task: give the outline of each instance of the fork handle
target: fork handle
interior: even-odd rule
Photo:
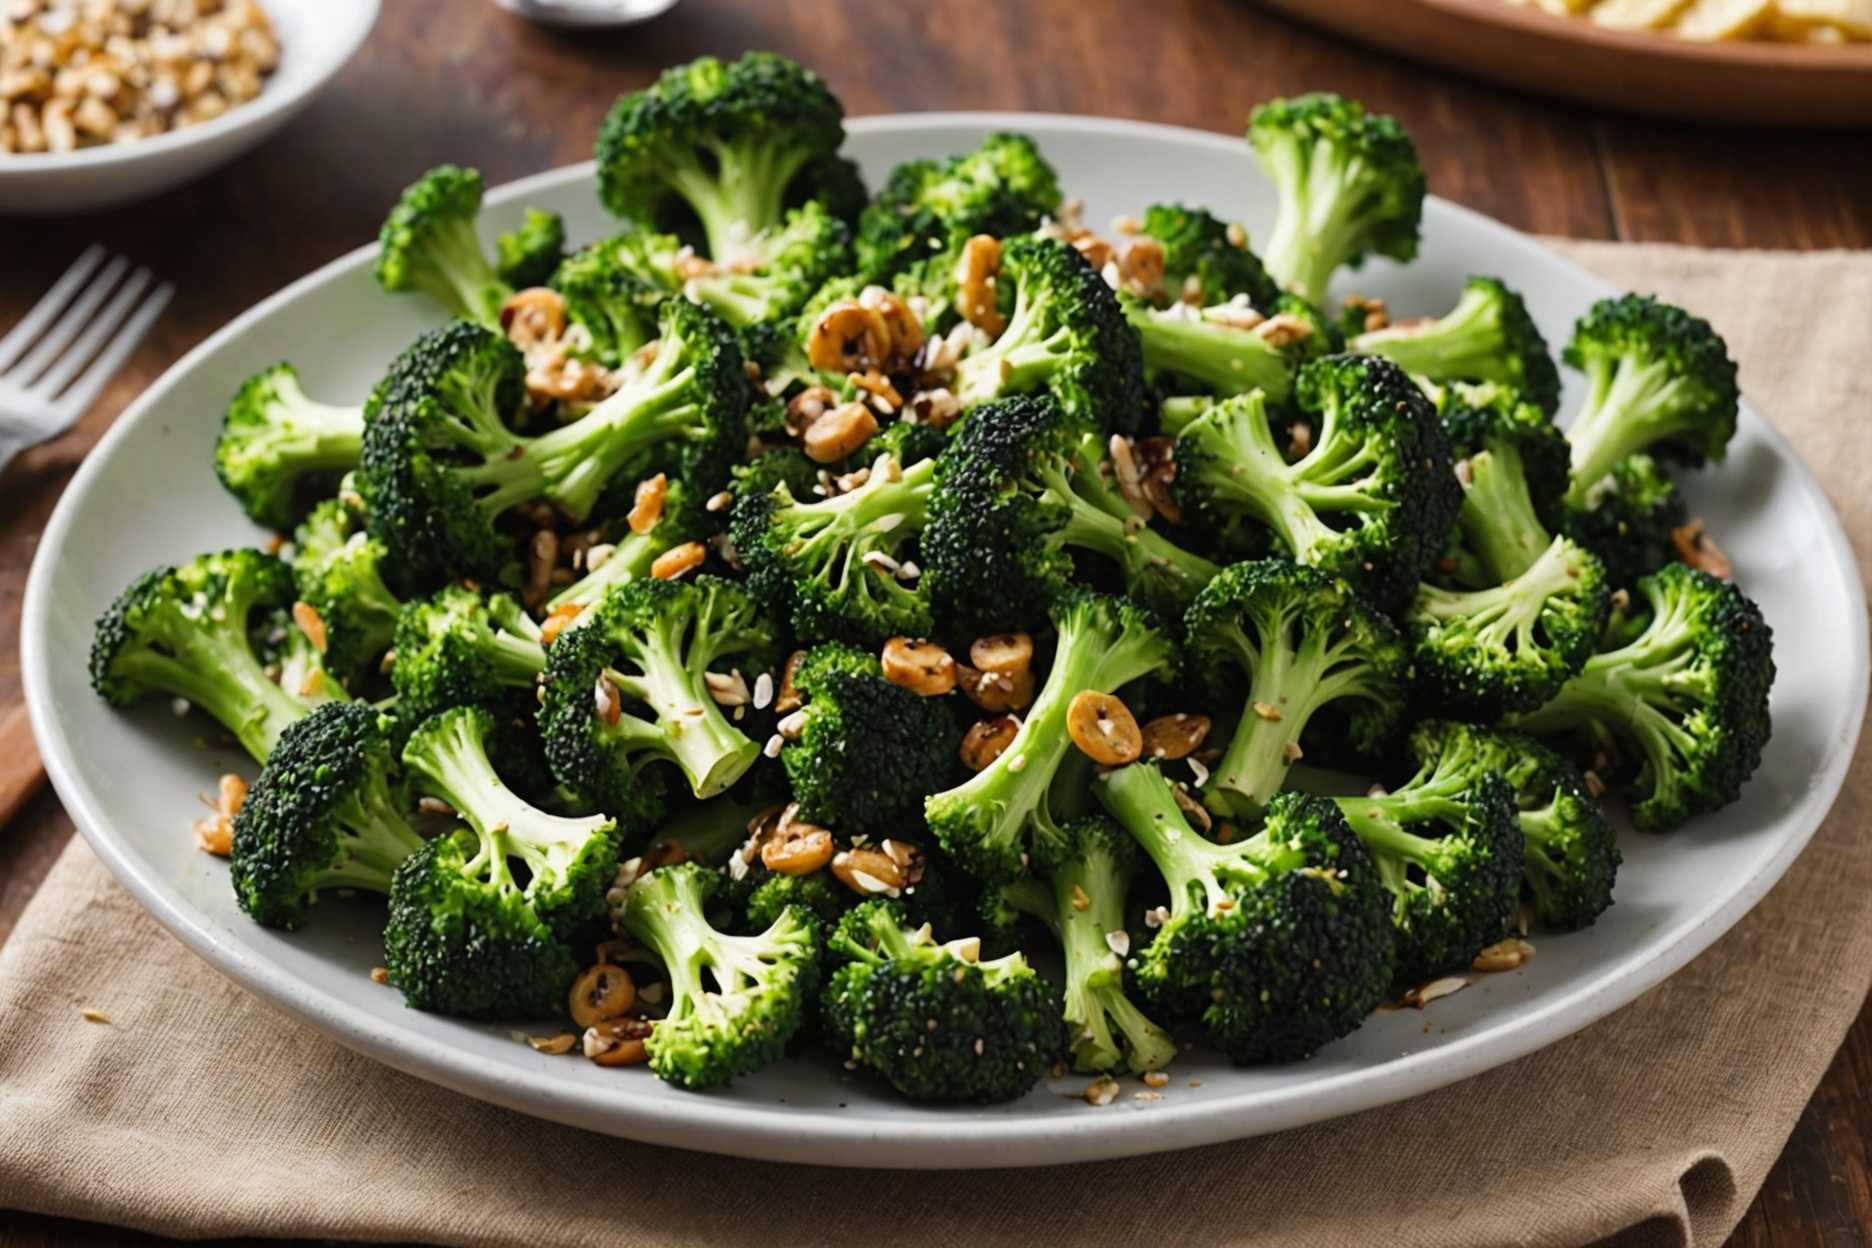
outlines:
[[[46,776],[34,742],[26,706],[21,702],[0,715],[0,827],[4,827],[19,810],[38,790]]]

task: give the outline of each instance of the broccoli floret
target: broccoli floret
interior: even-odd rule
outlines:
[[[1140,225],[1141,233],[1158,241],[1164,249],[1164,279],[1161,303],[1175,298],[1198,304],[1222,304],[1237,297],[1245,298],[1250,306],[1264,312],[1274,308],[1283,292],[1266,271],[1259,257],[1249,248],[1247,235],[1240,225],[1223,222],[1205,210],[1176,204],[1160,204],[1147,207]]]
[[[1527,311],[1521,296],[1494,277],[1470,277],[1456,306],[1440,319],[1399,324],[1354,336],[1346,346],[1355,353],[1383,355],[1411,373],[1438,382],[1498,382],[1518,390],[1550,417],[1558,406],[1560,381],[1546,342]]]
[[[408,819],[411,803],[392,736],[378,711],[359,702],[323,704],[285,730],[233,821],[231,877],[240,908],[261,924],[288,929],[299,927],[318,892],[337,887],[388,894],[396,867],[424,844]]]
[[[631,235],[623,235],[592,244],[565,258],[551,276],[549,285],[564,298],[569,341],[582,336],[578,352],[610,368],[622,368],[635,352],[659,336],[658,307],[675,289],[642,272]]]
[[[894,635],[926,635],[933,622],[927,587],[902,575],[905,562],[914,563],[919,536],[925,525],[937,467],[931,459],[901,469],[893,458],[886,470],[873,470],[861,487],[821,500],[800,502],[784,483],[767,494],[743,493],[735,500],[731,533],[734,546],[750,571],[750,587],[774,610],[788,616],[800,640],[843,640],[873,644]]]
[[[795,740],[782,747],[781,756],[803,820],[836,829],[845,836],[913,835],[921,821],[923,798],[944,788],[954,776],[961,732],[949,708],[939,700],[924,698],[884,679],[880,659],[872,652],[832,642],[810,650],[794,674],[795,686],[805,703],[799,710],[805,721]]]
[[[1587,489],[1579,505],[1567,508],[1563,531],[1598,556],[1606,568],[1609,584],[1629,588],[1641,577],[1661,568],[1676,558],[1672,533],[1690,520],[1687,502],[1663,468],[1648,455],[1636,454],[1616,463],[1611,471]]]
[[[508,510],[533,500],[547,500],[577,523],[590,516],[614,478],[652,458],[674,454],[676,473],[697,479],[721,473],[743,443],[747,387],[731,332],[715,315],[682,299],[663,304],[661,336],[655,356],[611,395],[578,419],[533,438],[514,432],[508,419],[521,408],[522,357],[497,334],[462,323],[424,337],[393,370],[365,436],[362,482],[374,528],[396,554],[413,565],[496,583],[513,583],[519,571],[516,537],[500,525]]]
[[[1226,569],[1201,592],[1187,614],[1187,672],[1202,688],[1245,689],[1240,723],[1211,774],[1203,795],[1209,807],[1225,815],[1251,814],[1270,803],[1282,787],[1288,768],[1302,755],[1309,728],[1341,727],[1355,749],[1368,752],[1388,737],[1400,719],[1409,653],[1391,622],[1361,600],[1344,580],[1283,559],[1240,562]]]
[[[1052,598],[1074,580],[1074,553],[1094,554],[1116,565],[1128,590],[1156,608],[1178,613],[1219,569],[1212,562],[1181,548],[1145,524],[1122,494],[1106,455],[1107,439],[1074,423],[1050,398],[1026,396],[998,401],[977,410],[935,465],[935,490],[921,544],[925,587],[941,618],[960,629],[979,633],[1025,627],[1041,616]]]
[[[259,372],[244,382],[227,408],[214,453],[217,476],[252,519],[275,530],[289,528],[298,512],[298,498],[325,487],[359,464],[364,428],[363,408],[317,403],[306,396],[293,365],[282,362]]]
[[[728,267],[715,266],[680,282],[683,293],[715,309],[727,322],[739,328],[770,321],[791,323],[792,318],[825,282],[846,273],[851,268],[851,248],[848,227],[814,201],[788,213],[783,223],[752,241],[742,262]]]
[[[1003,246],[997,287],[1013,289],[1013,304],[1004,329],[991,345],[969,350],[957,365],[953,390],[964,412],[995,398],[1044,391],[1052,395],[1068,418],[1090,430],[1129,432],[1137,428],[1145,410],[1141,351],[1136,331],[1129,325],[1113,291],[1077,250],[1056,238],[1024,237],[1011,240]]]
[[[739,585],[706,575],[686,581],[638,579],[610,590],[583,627],[562,633],[548,649],[540,721],[552,770],[561,783],[595,807],[617,815],[628,831],[653,826],[660,812],[663,778],[651,765],[662,761],[679,767],[696,797],[711,798],[731,786],[757,759],[761,749],[730,723],[709,692],[706,675],[730,659],[749,672],[772,666],[776,639],[753,598]]]
[[[1621,787],[1639,829],[1662,831],[1734,801],[1759,764],[1771,730],[1769,695],[1775,673],[1771,631],[1757,606],[1732,585],[1683,564],[1672,564],[1639,581],[1628,608],[1613,610],[1605,647],[1543,707],[1510,721],[1513,727],[1544,739],[1554,735],[1569,740],[1583,759],[1604,752],[1628,764],[1631,772]]]
[[[1426,180],[1412,141],[1393,118],[1369,113],[1358,102],[1325,92],[1261,104],[1250,117],[1247,139],[1260,166],[1274,184],[1280,201],[1275,226],[1263,253],[1268,270],[1284,287],[1323,305],[1331,277],[1341,266],[1358,267],[1370,253],[1407,263],[1417,255]]]
[[[284,687],[267,673],[270,635],[289,636],[282,619],[294,596],[291,569],[280,559],[246,548],[199,556],[187,563],[153,570],[133,580],[98,620],[90,656],[92,688],[111,705],[124,708],[151,696],[182,699],[218,720],[256,760],[264,763],[285,729],[309,710],[312,701],[293,692],[302,686],[296,682]]]
[[[299,598],[314,610],[325,637],[324,666],[346,686],[353,686],[376,670],[379,661],[392,642],[401,602],[384,580],[391,560],[386,545],[366,533],[362,514],[342,498],[333,498],[317,506],[295,532],[293,570]]]
[[[1270,402],[1283,403],[1290,397],[1298,370],[1307,362],[1339,349],[1338,335],[1309,303],[1285,294],[1263,308],[1267,317],[1284,316],[1277,333],[1260,328],[1270,322],[1251,315],[1245,299],[1204,308],[1177,301],[1159,309],[1131,295],[1120,298],[1129,321],[1139,336],[1146,373],[1159,390],[1181,394],[1197,390],[1224,397],[1262,389]]]
[[[1571,930],[1588,926],[1611,905],[1617,872],[1622,860],[1615,831],[1598,802],[1593,799],[1579,770],[1559,754],[1520,733],[1493,734],[1503,750],[1497,764],[1514,792],[1524,839],[1524,894],[1532,900],[1537,920],[1548,928]]]
[[[566,236],[563,219],[559,214],[528,207],[519,229],[500,234],[496,241],[499,278],[513,289],[521,289],[545,285],[564,260]]]
[[[1112,934],[1125,932],[1126,900],[1139,860],[1138,846],[1120,826],[1094,815],[1075,821],[1062,830],[1071,845],[1048,880],[1026,875],[997,891],[1000,902],[1040,920],[1063,946],[1065,957],[1064,1019],[1073,1068],[1090,1074],[1126,1069],[1136,1074],[1168,1065],[1177,1053],[1176,1043],[1165,1029],[1151,1020],[1126,992],[1124,962],[1111,946]]]
[[[387,292],[423,291],[451,313],[489,328],[498,328],[501,307],[513,290],[497,273],[483,249],[476,228],[483,195],[483,177],[475,170],[445,164],[430,170],[406,188],[381,227],[375,276]]]
[[[1506,713],[1534,708],[1549,699],[1595,650],[1609,607],[1609,587],[1601,561],[1569,537],[1550,535],[1543,516],[1555,514],[1565,482],[1566,442],[1542,412],[1504,387],[1456,385],[1445,393],[1445,418],[1461,458],[1458,479],[1463,482],[1456,564],[1470,583],[1455,587],[1429,582],[1422,584],[1404,622],[1413,642],[1420,680],[1429,703],[1443,713],[1492,722]]]
[[[818,202],[833,216],[854,230],[870,198],[861,170],[856,162],[837,154],[827,154],[813,159],[789,184],[785,207],[792,208],[811,202]]]
[[[540,630],[518,602],[504,593],[485,598],[474,590],[456,583],[406,605],[395,622],[395,658],[390,671],[399,714],[415,724],[453,707],[492,707],[503,704],[511,691],[531,689],[546,666]]]
[[[1169,889],[1170,904],[1155,937],[1131,962],[1140,988],[1180,1016],[1201,1018],[1213,1043],[1239,1063],[1298,1060],[1357,1028],[1383,998],[1394,968],[1388,899],[1377,869],[1330,800],[1290,792],[1274,798],[1258,833],[1223,845],[1210,841],[1191,827],[1156,763],[1139,763],[1111,771],[1094,788],[1099,799],[1155,864]]]
[[[977,937],[939,945],[928,925],[909,930],[902,910],[891,902],[869,901],[847,913],[828,942],[828,953],[844,962],[829,981],[822,1002],[827,1033],[848,1047],[852,1060],[877,1074],[912,1100],[990,1103],[1018,1098],[1043,1078],[1061,1050],[1063,1031],[1057,991],[1017,953],[992,961],[980,961]]]
[[[788,908],[766,930],[754,935],[728,935],[710,926],[704,911],[721,878],[696,864],[660,867],[639,878],[626,892],[622,914],[623,927],[660,959],[669,981],[670,1006],[645,1043],[651,1068],[661,1078],[682,1088],[705,1089],[753,1072],[779,1058],[804,1019],[818,976],[819,941],[814,919],[804,908]]]
[[[842,106],[814,73],[776,54],[752,51],[729,65],[709,56],[666,70],[655,85],[621,98],[604,121],[597,144],[599,196],[609,210],[648,228],[665,230],[680,226],[686,214],[699,221],[712,259],[725,265],[747,258],[760,234],[780,224],[791,184],[804,172],[815,175],[843,141]]]
[[[1417,984],[1445,970],[1468,965],[1479,951],[1508,934],[1519,903],[1523,865],[1523,837],[1514,792],[1496,765],[1497,758],[1486,731],[1450,722],[1426,721],[1410,735],[1410,752],[1420,765],[1415,775],[1395,790],[1336,800],[1352,829],[1365,844],[1390,895],[1398,949],[1397,980]]]
[[[1183,428],[1177,439],[1175,488],[1186,517],[1216,532],[1247,521],[1264,523],[1295,560],[1348,578],[1387,610],[1408,601],[1423,574],[1439,555],[1461,500],[1449,439],[1433,407],[1404,371],[1379,358],[1341,355],[1315,361],[1302,370],[1295,394],[1308,449],[1291,463],[1275,437],[1264,396],[1252,393],[1220,402]]]
[[[989,135],[978,148],[945,161],[917,160],[899,165],[860,218],[857,247],[859,271],[873,281],[884,281],[977,234],[1001,238],[1033,231],[1045,217],[1059,213],[1061,193],[1056,174],[1029,136],[1009,132]]]
[[[1154,615],[1131,602],[1078,591],[1063,592],[1049,613],[1057,635],[1053,659],[1044,683],[1013,740],[994,762],[964,783],[925,800],[925,819],[945,850],[976,876],[991,883],[1014,879],[1031,860],[1043,866],[1058,859],[1065,843],[1049,797],[1054,778],[1074,746],[1065,728],[1070,702],[1084,690],[1112,693],[1135,680],[1154,675],[1169,675],[1177,659],[1174,643]]]
[[[1584,406],[1566,432],[1572,447],[1572,482],[1567,502],[1576,508],[1616,465],[1635,453],[1645,452],[1664,462],[1694,467],[1721,461],[1736,427],[1739,397],[1735,365],[1723,340],[1706,321],[1649,297],[1634,294],[1598,302],[1577,324],[1563,358],[1586,375],[1590,390]]]
[[[799,876],[763,871],[750,873],[749,880],[755,882],[738,914],[737,931],[757,932],[766,930],[790,908],[799,907],[812,914],[819,923],[828,927],[837,923],[845,913],[859,903],[858,896],[825,871]]]
[[[587,556],[587,574],[549,599],[545,605],[548,615],[575,606],[586,609],[600,602],[612,587],[648,576],[657,557],[676,546],[703,536],[712,526],[705,520],[704,499],[697,499],[698,491],[677,480],[667,482],[663,511],[652,528],[641,534],[627,530],[615,541],[592,547]],[[565,627],[576,628],[591,618],[584,611]],[[593,563],[593,555],[602,552],[602,561]]]

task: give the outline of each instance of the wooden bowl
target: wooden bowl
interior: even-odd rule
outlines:
[[[1760,42],[1710,43],[1686,41],[1664,33],[1608,31],[1582,18],[1563,18],[1496,0],[1262,0],[1266,7],[1363,43],[1519,88],[1549,92],[1594,104],[1666,116],[1756,124],[1823,126],[1872,126],[1872,43],[1829,45]]]

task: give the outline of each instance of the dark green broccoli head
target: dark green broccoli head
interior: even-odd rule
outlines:
[[[1127,433],[1139,427],[1145,403],[1140,344],[1112,289],[1075,248],[1057,239],[1022,236],[1003,245],[997,287],[1015,292],[1006,326],[990,346],[971,349],[958,364],[953,389],[965,412],[994,398],[1044,391],[1053,397],[1069,419],[1088,430]]]
[[[1568,506],[1564,521],[1565,532],[1602,559],[1611,585],[1630,588],[1640,578],[1667,565],[1676,558],[1672,532],[1689,522],[1689,506],[1665,470],[1650,455],[1636,454],[1620,461],[1584,493],[1577,504]]]
[[[1739,398],[1735,364],[1724,341],[1707,322],[1649,296],[1630,294],[1600,301],[1581,318],[1564,353],[1565,362],[1584,373],[1590,387],[1586,403],[1567,431],[1572,447],[1572,488],[1568,502],[1576,506],[1622,460],[1641,451],[1667,463],[1695,467],[1722,460],[1736,427]]]
[[[763,932],[743,936],[724,934],[708,924],[705,907],[721,878],[694,863],[657,868],[637,880],[626,892],[622,914],[623,927],[659,958],[669,979],[670,999],[667,1014],[657,1022],[646,1044],[652,1070],[662,1079],[690,1090],[717,1086],[777,1060],[804,1020],[818,977],[819,941],[815,920],[804,907],[790,907]]]
[[[854,232],[871,197],[857,163],[836,153],[816,157],[789,184],[785,207],[793,208],[815,201]]]
[[[564,298],[569,340],[575,335],[583,339],[575,344],[580,353],[610,368],[622,367],[637,350],[658,337],[658,307],[673,291],[660,280],[664,274],[646,275],[633,242],[636,236],[627,234],[596,242],[566,257],[551,275],[549,285]]]
[[[1017,1098],[1042,1079],[1060,1052],[1063,1034],[1057,991],[1017,953],[989,963],[978,960],[978,940],[938,944],[928,928],[907,930],[903,910],[891,903],[872,900],[847,913],[828,942],[829,953],[845,962],[829,981],[821,1004],[829,1034],[849,1043],[852,1058],[913,1100],[989,1103]]]
[[[540,1018],[560,1013],[578,969],[569,949],[538,915],[513,879],[504,854],[467,827],[427,842],[400,865],[393,876],[384,945],[389,981],[413,1008],[465,1018]]]
[[[753,886],[745,891],[745,900],[738,909],[736,931],[751,933],[764,931],[780,920],[790,908],[799,907],[812,914],[819,923],[828,928],[837,923],[848,910],[859,903],[859,897],[825,870],[801,876],[751,869],[747,879]]]
[[[324,666],[345,685],[355,687],[376,670],[392,640],[401,603],[385,581],[394,572],[387,546],[364,531],[365,519],[355,506],[341,498],[332,498],[318,505],[296,530],[292,565],[299,599],[314,609],[325,635]]]
[[[834,642],[813,648],[794,674],[795,686],[805,701],[800,713],[805,719],[797,738],[782,748],[781,755],[803,819],[834,829],[847,836],[914,836],[921,822],[923,798],[946,787],[955,776],[961,731],[949,709],[939,700],[922,697],[885,679],[876,654]]]
[[[1520,733],[1496,734],[1503,752],[1501,770],[1515,793],[1524,839],[1524,893],[1532,899],[1537,920],[1546,927],[1569,931],[1589,925],[1612,904],[1614,883],[1622,858],[1615,830],[1597,801],[1591,795],[1582,774],[1561,755]]]
[[[1549,417],[1559,406],[1559,374],[1546,342],[1529,315],[1522,297],[1495,277],[1470,277],[1456,306],[1441,319],[1404,323],[1357,335],[1347,345],[1351,351],[1385,356],[1411,373],[1441,384],[1456,382],[1495,382],[1517,389]]]
[[[1262,170],[1274,184],[1280,200],[1275,227],[1263,253],[1268,270],[1281,285],[1320,305],[1324,302],[1329,281],[1340,267],[1358,267],[1369,254],[1406,262],[1416,257],[1427,181],[1410,138],[1393,118],[1369,113],[1358,102],[1327,92],[1262,103],[1250,117],[1247,139]]]
[[[776,640],[763,612],[743,587],[708,575],[685,581],[639,579],[611,589],[580,627],[563,632],[548,649],[540,721],[552,769],[562,784],[597,808],[616,814],[629,831],[653,826],[660,813],[663,777],[653,763],[675,764],[697,797],[710,798],[731,786],[751,765],[761,750],[729,722],[709,691],[708,672],[733,666],[753,673],[773,666]]]
[[[1155,204],[1146,209],[1140,226],[1142,234],[1158,241],[1164,249],[1164,297],[1201,305],[1223,304],[1241,295],[1251,307],[1268,313],[1283,295],[1249,246],[1246,232],[1239,224],[1225,223],[1204,209],[1175,204]]]
[[[1523,839],[1514,792],[1497,766],[1497,756],[1487,731],[1446,721],[1424,721],[1410,735],[1410,751],[1420,764],[1414,777],[1387,793],[1336,799],[1352,829],[1365,844],[1391,897],[1398,955],[1396,974],[1400,983],[1419,983],[1445,970],[1466,966],[1479,951],[1507,935],[1517,910],[1522,880]]]
[[[503,702],[510,690],[531,689],[546,663],[538,628],[517,601],[501,593],[486,599],[478,592],[456,583],[405,605],[396,622],[394,641],[396,656],[390,672],[400,712],[414,724],[452,707],[490,706]]]
[[[1541,738],[1557,737],[1574,745],[1585,758],[1607,751],[1627,769],[1620,788],[1640,829],[1662,831],[1738,799],[1743,784],[1759,765],[1771,728],[1769,698],[1775,673],[1771,632],[1758,607],[1733,585],[1680,563],[1641,579],[1627,606],[1615,609],[1607,630],[1608,645],[1546,705],[1512,721],[1513,727]]]
[[[1357,595],[1345,580],[1282,559],[1239,562],[1220,573],[1198,596],[1186,616],[1186,674],[1196,686],[1242,694],[1242,718],[1203,794],[1211,807],[1223,813],[1252,812],[1270,802],[1280,790],[1288,768],[1317,740],[1347,740],[1356,751],[1371,752],[1389,737],[1401,718],[1410,656],[1394,625]]]
[[[977,234],[1000,238],[1029,232],[1060,209],[1061,194],[1056,174],[1029,136],[1009,133],[991,134],[978,148],[945,161],[917,160],[899,165],[861,216],[858,231],[858,270],[872,280],[883,281]]]
[[[497,273],[482,248],[476,228],[483,194],[482,176],[476,170],[445,164],[432,169],[406,188],[384,222],[379,237],[380,251],[374,269],[379,284],[388,292],[423,291],[452,314],[488,327],[497,327],[502,306],[512,289]]]
[[[276,529],[286,529],[300,512],[299,499],[330,487],[339,475],[356,467],[360,456],[364,425],[362,408],[317,403],[306,396],[293,365],[282,362],[259,372],[244,382],[227,407],[215,451],[216,475],[254,521]]]
[[[395,742],[375,708],[357,703],[323,704],[286,729],[233,821],[231,876],[237,901],[246,913],[265,925],[291,929],[301,925],[315,894],[327,889],[352,888],[388,894],[395,869],[424,843],[409,821],[412,802],[402,776]]]
[[[750,52],[730,64],[708,56],[666,70],[655,85],[620,98],[602,125],[597,146],[599,194],[608,210],[652,229],[669,230],[696,221],[706,239],[709,257],[720,263],[741,260],[754,237],[780,223],[795,178],[823,174],[823,159],[835,153],[843,141],[842,106],[816,75],[786,58],[767,52]]]
[[[284,688],[268,673],[277,637],[288,638],[283,611],[295,599],[291,570],[283,561],[255,550],[241,549],[199,556],[185,564],[151,570],[130,583],[97,621],[89,663],[92,687],[109,703],[122,708],[153,696],[180,698],[216,718],[257,761],[264,762],[285,729],[309,710],[310,700]]]
[[[563,218],[559,214],[528,207],[518,229],[498,235],[496,243],[499,277],[512,288],[521,289],[545,285],[564,260],[566,237]]]

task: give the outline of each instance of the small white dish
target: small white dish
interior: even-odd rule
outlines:
[[[533,1052],[502,1025],[478,1026],[413,1011],[368,975],[381,960],[381,902],[328,900],[301,933],[261,929],[236,909],[225,864],[196,850],[188,830],[196,798],[222,770],[254,770],[239,750],[195,743],[163,704],[119,714],[92,693],[85,665],[94,620],[121,586],[149,566],[260,538],[215,480],[210,459],[221,409],[243,377],[284,357],[298,364],[310,393],[336,402],[361,400],[393,353],[440,318],[421,299],[384,297],[371,280],[369,246],[314,272],[235,320],[176,365],[124,414],[70,484],[44,535],[26,587],[21,661],[28,702],[48,774],[80,830],[119,880],[171,931],[223,973],[341,1043],[398,1069],[523,1112],[634,1140],[764,1159],[862,1167],[977,1168],[1054,1164],[1121,1157],[1273,1132],[1417,1096],[1523,1056],[1579,1030],[1653,987],[1732,927],[1787,869],[1831,808],[1852,757],[1867,696],[1866,596],[1841,527],[1817,482],[1768,423],[1746,405],[1726,465],[1685,480],[1693,511],[1707,519],[1776,632],[1775,731],[1762,766],[1740,802],[1664,837],[1627,835],[1615,906],[1589,931],[1536,937],[1538,956],[1518,971],[1492,975],[1424,1010],[1383,1013],[1306,1064],[1241,1070],[1210,1053],[1183,1054],[1159,1102],[1124,1099],[1099,1111],[1072,1097],[1088,1080],[1072,1075],[1007,1106],[913,1106],[823,1059],[790,1060],[708,1095],[677,1091],[647,1075]],[[847,149],[875,186],[898,160],[964,151],[994,129],[1032,133],[1096,224],[1166,199],[1204,205],[1265,237],[1275,200],[1239,138],[1129,122],[1014,114],[935,114],[854,121]],[[1407,315],[1447,310],[1469,273],[1493,273],[1523,293],[1550,343],[1564,342],[1576,317],[1611,288],[1523,235],[1450,203],[1428,202],[1422,259],[1407,268],[1377,263],[1343,282]],[[597,203],[590,164],[532,177],[489,194],[484,233],[514,227],[525,204],[562,212],[575,241],[615,229]],[[1571,376],[1564,412],[1576,409],[1583,387]]]
[[[678,0],[494,0],[497,6],[511,13],[545,25],[569,28],[615,28],[643,23],[659,16],[675,6]]]
[[[0,214],[45,214],[99,209],[150,197],[201,176],[254,148],[304,109],[358,50],[377,19],[380,0],[261,0],[280,38],[281,63],[257,97],[206,123],[129,143],[104,145],[65,153],[0,154]]]

